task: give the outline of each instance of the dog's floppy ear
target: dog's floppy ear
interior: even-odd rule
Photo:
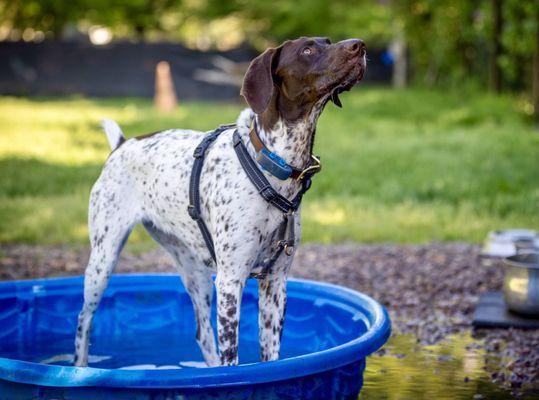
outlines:
[[[262,114],[267,108],[273,95],[274,90],[273,71],[273,66],[280,52],[280,47],[278,48],[270,48],[253,60],[250,64],[244,78],[240,94],[244,97],[251,109],[257,114]]]

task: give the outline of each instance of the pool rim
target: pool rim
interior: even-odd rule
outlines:
[[[94,387],[164,389],[171,388],[197,389],[258,384],[262,384],[303,377],[335,369],[359,361],[379,349],[388,339],[391,333],[391,323],[386,309],[369,296],[351,289],[333,284],[303,279],[289,278],[287,282],[287,288],[292,291],[301,287],[307,290],[326,294],[324,299],[335,300],[355,305],[371,315],[372,325],[364,334],[346,343],[321,351],[269,362],[244,364],[238,366],[150,370],[128,370],[49,365],[0,357],[0,378],[12,382],[53,387]],[[82,284],[83,276],[76,276],[0,282],[0,295],[9,285],[39,285],[46,282],[55,284],[70,283]],[[140,274],[114,274],[111,278],[111,286],[116,281],[145,278],[149,280],[173,278],[179,279],[179,275],[171,273],[159,274]]]

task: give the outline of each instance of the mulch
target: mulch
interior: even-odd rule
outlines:
[[[536,388],[539,384],[539,330],[499,329],[473,329],[471,325],[473,312],[480,295],[486,291],[501,290],[502,272],[498,260],[481,257],[479,246],[463,243],[432,243],[425,245],[365,245],[351,244],[335,245],[307,244],[300,248],[291,272],[292,276],[324,281],[346,286],[368,294],[386,306],[391,316],[394,333],[413,334],[422,344],[433,344],[452,334],[471,331],[477,340],[477,345],[498,362],[485,364],[485,368],[491,375],[493,381],[513,390],[531,386]],[[61,246],[0,245],[0,280],[24,279],[82,274],[89,255],[88,249]],[[171,262],[166,254],[160,248],[140,255],[123,254],[116,272],[175,272]]]

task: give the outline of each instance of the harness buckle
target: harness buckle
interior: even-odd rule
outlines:
[[[311,154],[311,159],[314,163],[314,164],[304,169],[298,177],[297,180],[302,180],[307,174],[312,175],[319,172],[321,169],[321,163],[319,158]]]
[[[199,158],[203,157],[205,153],[206,147],[206,146],[201,145],[204,143],[202,143],[196,147],[193,153],[193,157],[195,158]]]
[[[191,218],[196,221],[196,220],[200,219],[200,215],[198,211],[195,207],[194,205],[188,205],[187,210],[188,213]]]

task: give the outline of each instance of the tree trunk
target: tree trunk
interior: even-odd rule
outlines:
[[[393,55],[393,69],[392,82],[393,86],[397,88],[401,88],[406,87],[407,83],[408,73],[407,69],[408,65],[407,58],[406,43],[404,39],[404,36],[401,31],[400,34],[391,42],[390,47],[390,51]]]
[[[493,15],[492,48],[492,53],[489,61],[490,79],[490,86],[491,90],[498,93],[501,91],[502,81],[501,70],[499,64],[499,60],[502,50],[501,36],[503,27],[502,4],[503,0],[491,0]]]
[[[532,95],[534,107],[534,114],[535,122],[539,128],[539,9],[538,7],[536,17],[536,25],[535,46],[533,62],[533,93]]]
[[[457,47],[456,52],[460,51],[462,58],[463,65],[466,76],[471,76],[474,72],[474,66],[476,57],[474,50],[474,44],[473,40],[469,37],[465,37],[462,32],[457,42]],[[463,11],[465,14],[463,18],[464,23],[471,27],[474,23],[474,14],[477,10],[476,2],[473,2],[465,5]]]

